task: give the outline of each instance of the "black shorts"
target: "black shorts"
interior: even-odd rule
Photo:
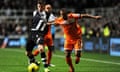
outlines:
[[[35,46],[39,44],[44,44],[44,35],[36,33],[37,32],[31,32],[31,33],[28,38],[26,46],[26,50],[28,51],[32,51],[34,47]]]

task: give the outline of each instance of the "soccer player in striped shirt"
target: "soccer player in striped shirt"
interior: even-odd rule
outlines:
[[[44,40],[44,45],[48,47],[47,56],[47,64],[50,66],[54,67],[56,65],[51,64],[52,54],[54,47],[52,36],[51,31],[51,25],[48,25],[48,31],[46,35],[45,33]],[[55,17],[52,12],[52,6],[50,4],[46,4],[45,7],[45,11],[44,9],[45,14],[44,12],[45,18],[47,21],[48,22],[54,21],[55,19]],[[39,54],[39,50],[37,49],[33,52],[34,56],[35,56]],[[35,15],[35,12],[34,13]]]
[[[54,18],[50,19],[50,17],[53,17],[49,15],[49,16],[45,13],[44,8],[44,4],[40,2],[38,2],[37,5],[38,10],[34,11],[33,16],[33,22],[31,23],[29,36],[28,39],[26,46],[26,53],[30,61],[30,63],[35,62],[36,62],[33,54],[32,51],[35,45],[36,46],[37,44],[38,48],[39,52],[40,50],[41,59],[44,65],[44,69],[45,67],[44,71],[47,72],[51,71],[48,69],[48,65],[46,55],[44,49],[44,45],[45,41],[47,44],[51,44],[52,46],[52,39],[48,39],[52,37],[49,31],[50,26],[49,25],[48,26],[46,22],[51,20]]]

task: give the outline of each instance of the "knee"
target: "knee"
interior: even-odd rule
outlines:
[[[48,50],[51,51],[53,51],[54,47],[55,46],[48,46]]]
[[[66,53],[66,57],[70,57],[71,56],[71,52],[66,52],[65,55]]]
[[[77,51],[76,54],[77,57],[81,57],[81,51]]]
[[[42,45],[38,45],[38,50],[41,52],[45,51],[44,50],[44,46]]]
[[[30,51],[28,51],[24,53],[28,56],[31,56],[32,54],[32,52]]]

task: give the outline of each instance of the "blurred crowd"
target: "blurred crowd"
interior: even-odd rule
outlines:
[[[48,3],[52,5],[55,9],[58,8],[66,7],[69,8],[82,9],[80,8],[84,9],[82,8],[87,8],[102,7],[109,6],[113,6],[117,5],[120,1],[120,0],[42,0],[46,3]],[[14,9],[34,9],[34,5],[36,4],[37,0],[0,0],[0,9],[9,9],[7,8]]]
[[[120,4],[117,5],[112,7],[105,7],[107,8],[103,7],[99,8],[86,9],[86,12],[94,15],[101,15],[102,17],[102,18],[98,20],[88,19],[83,19],[80,21],[83,31],[83,35],[89,36],[100,37],[102,36],[107,37],[120,37]]]
[[[33,1],[31,0],[0,0],[0,9],[32,9],[33,8],[32,4],[33,6]]]
[[[114,37],[120,37],[120,0],[43,0],[47,3],[49,3],[53,6],[54,10],[59,9],[63,7],[65,7],[80,13],[83,12],[89,13],[95,15],[99,15],[103,16],[103,18],[99,20],[89,19],[81,19],[80,22],[81,28],[82,26],[83,36],[91,37],[89,36],[99,37],[103,36]],[[0,31],[0,35],[13,35],[26,34],[28,33],[29,25],[33,21],[31,20],[32,16],[32,12],[35,7],[36,0],[0,0]],[[58,29],[57,31],[59,31]]]
[[[81,6],[86,8],[91,7],[97,7],[110,6],[116,5],[119,1],[120,2],[119,0],[45,0],[45,2],[46,2],[54,6],[54,7],[58,7],[58,8],[62,7],[75,8],[80,7]]]
[[[10,35],[16,35],[27,34],[28,32],[28,28],[29,24],[33,21],[30,19],[32,19],[33,3],[33,1],[31,0],[0,0],[0,34],[1,36]]]
[[[25,20],[24,22],[20,24],[14,21],[9,22],[11,21],[7,22],[8,21],[2,21],[0,24],[0,35],[4,35],[2,36],[7,35],[16,35],[27,34],[28,32],[28,26],[27,25],[31,23],[31,20]]]

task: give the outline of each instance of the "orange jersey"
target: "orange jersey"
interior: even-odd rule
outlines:
[[[53,46],[53,41],[51,31],[51,25],[48,26],[48,30],[47,34],[45,34],[44,40],[44,44],[48,46]]]
[[[80,15],[75,14],[73,13],[69,13],[68,16],[68,20],[71,20],[73,22],[69,24],[62,24],[65,20],[61,17],[57,18],[55,21],[55,23],[61,25],[63,29],[64,33],[66,39],[77,39],[81,38],[81,32],[82,34],[81,28],[78,24],[78,18],[80,18]]]

